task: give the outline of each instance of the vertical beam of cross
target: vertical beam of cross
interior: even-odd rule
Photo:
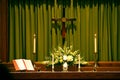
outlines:
[[[64,46],[66,38],[66,34],[67,28],[65,26],[65,22],[67,21],[71,21],[72,27],[73,30],[73,21],[77,20],[74,18],[68,18],[70,19],[66,18],[65,17],[65,6],[63,6],[62,18],[52,18],[52,21],[55,21],[55,24],[57,24],[57,21],[61,21],[62,23],[61,36],[62,34],[62,46]]]
[[[62,36],[62,44],[64,47],[66,33],[65,22],[66,21],[65,14],[65,8],[63,6],[63,14],[62,18],[63,16],[62,21],[62,28],[61,32]]]

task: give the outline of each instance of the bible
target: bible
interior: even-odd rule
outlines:
[[[15,70],[20,71],[34,71],[34,68],[32,63],[31,60],[27,59],[16,59],[14,60],[13,61],[13,65],[14,63]]]

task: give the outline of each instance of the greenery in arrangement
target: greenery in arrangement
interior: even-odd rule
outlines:
[[[54,64],[57,65],[61,65],[65,62],[63,61],[66,61],[68,65],[78,64],[80,61],[80,64],[86,64],[87,63],[84,59],[84,58],[80,56],[81,57],[77,56],[80,55],[79,50],[77,50],[73,51],[73,46],[68,47],[64,46],[63,48],[59,46],[57,47],[59,48],[55,48],[51,54],[51,58],[52,58],[53,58],[52,55],[54,56]],[[53,59],[50,60],[50,64],[52,64],[51,60],[52,62],[52,60]],[[64,60],[64,57],[66,57],[66,60]],[[80,59],[80,60],[79,61],[79,59]]]

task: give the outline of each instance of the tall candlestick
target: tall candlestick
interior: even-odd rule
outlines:
[[[97,52],[97,41],[96,34],[94,34],[94,50],[96,54]]]
[[[36,35],[34,33],[33,45],[33,53],[36,53]]]
[[[78,66],[78,71],[80,71],[80,54],[78,54],[78,61],[79,59]]]
[[[52,71],[54,71],[54,55],[52,53]]]

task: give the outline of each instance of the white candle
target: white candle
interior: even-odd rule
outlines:
[[[33,53],[36,53],[36,35],[34,33],[33,45]]]
[[[94,50],[96,54],[97,52],[97,41],[96,34],[94,34]]]

